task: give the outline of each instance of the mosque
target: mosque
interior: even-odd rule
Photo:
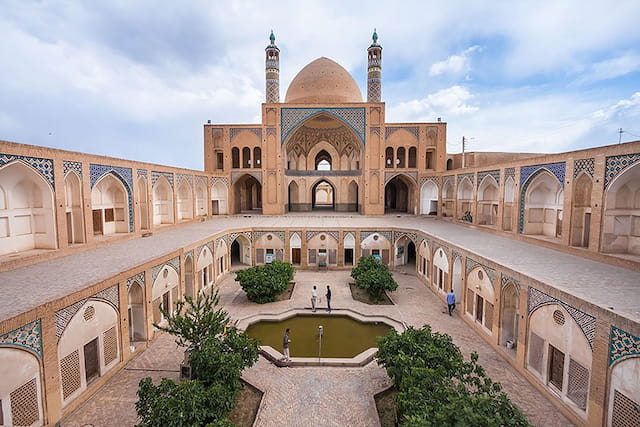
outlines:
[[[375,254],[392,269],[408,264],[423,283],[443,300],[451,288],[457,294],[463,320],[577,425],[640,426],[640,141],[556,154],[473,153],[449,154],[446,150],[446,123],[386,123],[382,91],[382,47],[375,32],[366,53],[368,60],[366,99],[348,70],[324,56],[305,66],[290,83],[282,103],[280,99],[280,52],[272,32],[265,54],[266,102],[262,104],[261,124],[204,124],[204,170],[191,170],[4,141],[0,144],[0,425],[53,425],[78,407],[147,346],[154,334],[153,323],[163,321],[159,306],[172,307],[180,297],[210,291],[237,265],[258,265],[275,258],[293,263],[298,269],[350,269],[360,256]]]

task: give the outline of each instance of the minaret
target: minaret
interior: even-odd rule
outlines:
[[[272,29],[269,37],[270,43],[266,48],[265,70],[266,78],[266,103],[279,103],[279,49],[275,44],[275,37]]]
[[[368,70],[367,93],[367,102],[381,102],[381,93],[382,47],[377,43],[378,37],[375,28],[372,37],[373,42],[368,49]]]

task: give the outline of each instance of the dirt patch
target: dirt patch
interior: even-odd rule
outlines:
[[[360,288],[355,285],[355,283],[349,283],[351,294],[353,299],[360,302],[371,305],[393,305],[393,303],[385,293],[380,301],[373,301],[370,297],[366,290]]]
[[[235,406],[228,418],[235,425],[241,427],[249,427],[253,425],[264,393],[246,381],[242,380],[242,387],[237,397]]]
[[[295,282],[291,281],[293,282],[289,282],[289,284],[286,290],[276,298],[276,302],[281,301],[283,301],[291,299],[295,286]]]
[[[374,398],[381,427],[393,427],[398,425],[396,418],[396,404],[395,404],[397,393],[394,387],[391,387],[375,395]]]

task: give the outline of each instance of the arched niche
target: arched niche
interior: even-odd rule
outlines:
[[[327,233],[318,233],[306,242],[309,256],[308,259],[308,263],[312,265],[315,264],[322,266],[333,265],[337,265],[337,258],[338,242]]]
[[[513,230],[513,214],[515,207],[515,183],[514,178],[510,176],[505,179],[504,189],[503,212],[503,217],[502,226],[504,231],[509,231]]]
[[[555,176],[546,170],[539,170],[539,172],[530,178],[528,185],[525,182],[524,195],[524,216],[523,233],[530,235],[539,235],[553,237],[560,237],[562,228],[563,206],[564,193],[561,184]]]
[[[138,213],[140,221],[140,226],[142,230],[148,230],[150,226],[149,221],[149,205],[148,186],[146,178],[142,176],[137,179],[136,187],[137,185],[138,201]]]
[[[344,266],[353,266],[355,262],[355,254],[356,242],[355,235],[350,232],[346,232],[343,236],[343,245],[344,251],[343,256]]]
[[[228,248],[226,243],[223,239],[219,239],[214,249],[215,266],[214,266],[216,278],[224,274],[228,271],[228,261],[227,263],[228,255]]]
[[[154,225],[174,224],[173,190],[169,182],[164,176],[160,176],[153,187],[153,221]]]
[[[228,212],[228,189],[226,185],[221,181],[217,181],[212,185],[211,191],[212,215],[226,215]]]
[[[449,281],[448,279],[449,273],[449,261],[447,253],[441,248],[437,248],[434,253],[433,258],[433,279],[432,283],[438,290],[446,293]]]
[[[231,242],[231,254],[230,254],[232,266],[242,266],[251,265],[252,261],[251,252],[252,252],[252,248],[250,240],[245,236],[240,234]]]
[[[10,347],[0,347],[0,379],[0,401],[2,417],[0,421],[4,425],[9,426],[13,425],[20,426],[43,425],[42,384],[39,361],[34,355],[27,351]]]
[[[348,186],[347,193],[347,199],[346,201],[347,205],[345,210],[351,212],[359,212],[359,188],[357,183],[355,180],[351,180]]]
[[[20,161],[15,161],[0,168],[0,229],[0,255],[34,249],[53,249],[57,248],[54,208],[54,198],[52,188],[40,173]]]
[[[610,367],[607,407],[607,426],[622,425],[624,420],[630,425],[640,425],[640,412],[636,409],[640,407],[640,379],[640,357],[628,357],[618,361]]]
[[[307,210],[305,205],[301,199],[300,194],[299,187],[297,183],[292,180],[288,187],[288,210],[291,212],[302,211]]]
[[[591,196],[593,184],[590,176],[582,171],[574,182],[572,193],[571,233],[571,246],[588,247],[590,238],[591,214]]]
[[[206,181],[201,179],[196,181],[196,216],[208,216],[207,205],[208,205],[207,200],[208,197]]]
[[[394,266],[407,265],[414,266],[415,268],[416,262],[416,248],[415,243],[405,235],[396,241],[395,248],[395,255]]]
[[[92,207],[93,231],[94,235],[106,235],[118,233],[125,233],[129,232],[128,201],[127,189],[122,182],[111,173],[103,176],[94,186],[91,193]]]
[[[179,297],[178,286],[180,282],[179,274],[172,265],[167,264],[162,267],[152,285],[152,297],[153,323],[160,324],[165,320],[160,310],[161,307],[168,311],[172,311]]]
[[[185,297],[195,298],[197,291],[196,286],[194,282],[194,266],[193,255],[186,255],[184,263],[185,287]]]
[[[384,264],[389,265],[390,261],[390,251],[392,247],[391,243],[384,235],[377,233],[373,233],[366,237],[360,244],[362,256],[366,257],[372,255],[378,257]]]
[[[430,263],[431,257],[431,251],[429,246],[426,240],[423,240],[420,244],[418,250],[418,272],[427,278],[431,277],[430,271],[431,267]]]
[[[395,176],[386,183],[385,188],[385,213],[399,213],[403,212],[415,214],[415,207],[416,201],[414,200],[415,188],[415,183],[405,175],[401,174]]]
[[[499,192],[498,185],[493,176],[489,175],[484,177],[479,186],[477,195],[478,203],[477,215],[478,219],[478,224],[483,225],[494,225],[498,215],[498,210]]]
[[[177,195],[177,207],[178,221],[183,221],[193,219],[193,201],[192,190],[191,186],[185,178],[178,186]]]
[[[63,407],[67,405],[84,391],[89,384],[105,374],[117,365],[121,357],[119,342],[118,314],[114,307],[105,302],[90,299],[79,309],[69,322],[58,343],[58,356],[60,373]]]
[[[488,274],[482,267],[475,267],[468,272],[466,279],[466,311],[467,315],[473,318],[477,324],[481,326],[484,331],[492,334],[494,329],[494,316],[496,300],[494,289]]]
[[[196,266],[196,276],[198,280],[198,284],[197,285],[200,290],[208,289],[213,283],[213,274],[214,276],[213,267],[214,259],[210,249],[206,245],[203,246],[198,254]]]
[[[146,341],[146,319],[144,305],[144,287],[138,281],[134,281],[131,285],[128,291],[128,311],[129,333],[129,339],[131,343],[142,341]]]
[[[84,234],[84,218],[82,197],[81,184],[80,178],[74,171],[70,171],[65,177],[65,209],[67,229],[67,240],[69,244],[84,243],[85,239]]]
[[[260,212],[262,208],[262,185],[254,176],[246,174],[233,183],[234,205],[234,213],[249,212]]]
[[[424,215],[437,215],[438,207],[438,188],[436,184],[432,181],[427,181],[422,185],[421,192],[421,213]]]
[[[602,240],[601,247],[603,252],[621,254],[640,255],[640,162],[628,168],[617,176],[606,189],[602,231]]]
[[[510,342],[517,345],[519,319],[520,315],[519,302],[519,294],[518,289],[514,283],[510,281],[502,288],[501,295],[501,326],[500,345],[507,346],[509,341]],[[513,356],[516,354],[510,354]]]
[[[453,263],[452,276],[452,289],[455,295],[457,303],[462,303],[463,297],[463,286],[462,265],[461,256],[456,256]]]

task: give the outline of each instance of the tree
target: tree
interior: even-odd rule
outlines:
[[[295,269],[291,264],[275,260],[272,263],[260,266],[256,266],[241,270],[236,273],[236,281],[239,281],[242,288],[246,293],[249,300],[261,304],[275,301],[287,288],[294,275]]]
[[[352,269],[351,276],[355,280],[356,286],[367,291],[371,298],[375,301],[380,301],[385,291],[393,291],[397,289],[398,285],[386,265],[382,263],[372,256],[360,258],[357,266]]]
[[[470,425],[485,426],[529,426],[528,421],[520,409],[509,400],[499,383],[495,383],[488,377],[483,367],[478,364],[478,353],[472,353],[469,361],[465,362],[459,349],[446,334],[432,333],[429,325],[419,329],[410,328],[401,335],[394,331],[379,339],[378,362],[387,369],[388,375],[392,378],[397,389],[396,405],[402,426]]]
[[[216,308],[219,304],[219,292],[215,290],[215,293],[202,295],[194,299],[188,296],[176,303],[176,309],[173,313],[161,306],[160,310],[166,321],[168,326],[162,326],[154,324],[155,327],[176,337],[176,343],[180,346],[186,347],[191,345],[193,349],[198,350],[207,338],[216,336],[223,333],[230,321],[228,313],[222,309]]]

